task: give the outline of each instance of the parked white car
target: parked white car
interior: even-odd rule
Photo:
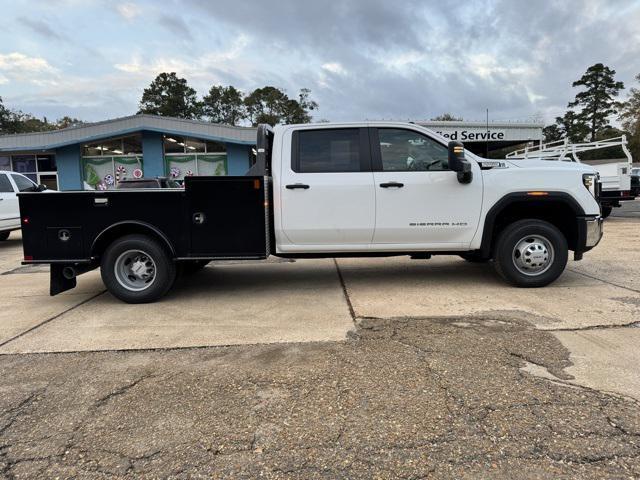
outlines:
[[[45,187],[38,185],[25,176],[19,173],[8,171],[0,171],[0,241],[4,241],[8,239],[11,231],[20,229],[21,225],[18,199],[16,194],[19,192],[38,191],[42,191]]]

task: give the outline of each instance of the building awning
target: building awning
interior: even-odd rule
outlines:
[[[0,136],[0,151],[45,151],[76,144],[82,144],[144,131],[155,132],[178,136],[193,137],[206,140],[251,145],[256,143],[256,129],[249,127],[240,127],[217,124],[208,122],[142,114],[52,131]]]

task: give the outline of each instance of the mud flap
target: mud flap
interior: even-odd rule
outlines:
[[[76,287],[77,283],[76,278],[68,279],[64,277],[63,272],[65,265],[57,264],[50,264],[50,296],[54,296],[61,293],[72,289]]]

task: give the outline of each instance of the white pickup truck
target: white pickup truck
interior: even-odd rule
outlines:
[[[40,191],[42,188],[25,176],[15,172],[9,171],[0,171],[0,241],[4,241],[8,239],[11,231],[20,229],[20,217],[17,194],[18,192],[33,191]]]
[[[371,122],[361,123],[293,125],[257,128],[257,162],[244,177],[187,177],[185,190],[120,190],[100,192],[62,192],[47,198],[30,193],[20,194],[25,263],[51,263],[51,295],[75,287],[76,276],[99,266],[107,288],[117,297],[131,303],[155,301],[170,289],[179,270],[194,270],[214,259],[257,259],[273,255],[290,258],[409,255],[420,259],[436,255],[459,255],[474,263],[492,260],[500,276],[518,287],[542,287],[552,282],[564,271],[570,249],[577,261],[600,241],[602,234],[597,173],[590,167],[577,163],[530,160],[485,160],[465,151],[461,142],[452,142],[423,127],[408,123]]]

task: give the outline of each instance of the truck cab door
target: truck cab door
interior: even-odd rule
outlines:
[[[18,227],[20,224],[20,218],[18,201],[15,188],[8,175],[0,172],[0,230],[8,228]]]
[[[483,186],[479,166],[472,161],[474,178],[470,184],[462,184],[458,182],[456,173],[448,169],[448,151],[446,146],[422,132],[406,128],[373,128],[371,132],[373,166],[376,192],[376,225],[373,242],[376,249],[385,244],[391,249],[412,249],[454,250],[468,247],[477,230],[482,204]]]
[[[369,249],[372,240],[375,220],[375,193],[371,168],[370,142],[367,128],[322,128],[315,127],[299,129],[289,133],[290,140],[285,136],[283,145],[291,144],[291,150],[281,152],[281,173],[278,185],[280,196],[281,231],[278,240],[278,246],[283,251],[355,251]]]

